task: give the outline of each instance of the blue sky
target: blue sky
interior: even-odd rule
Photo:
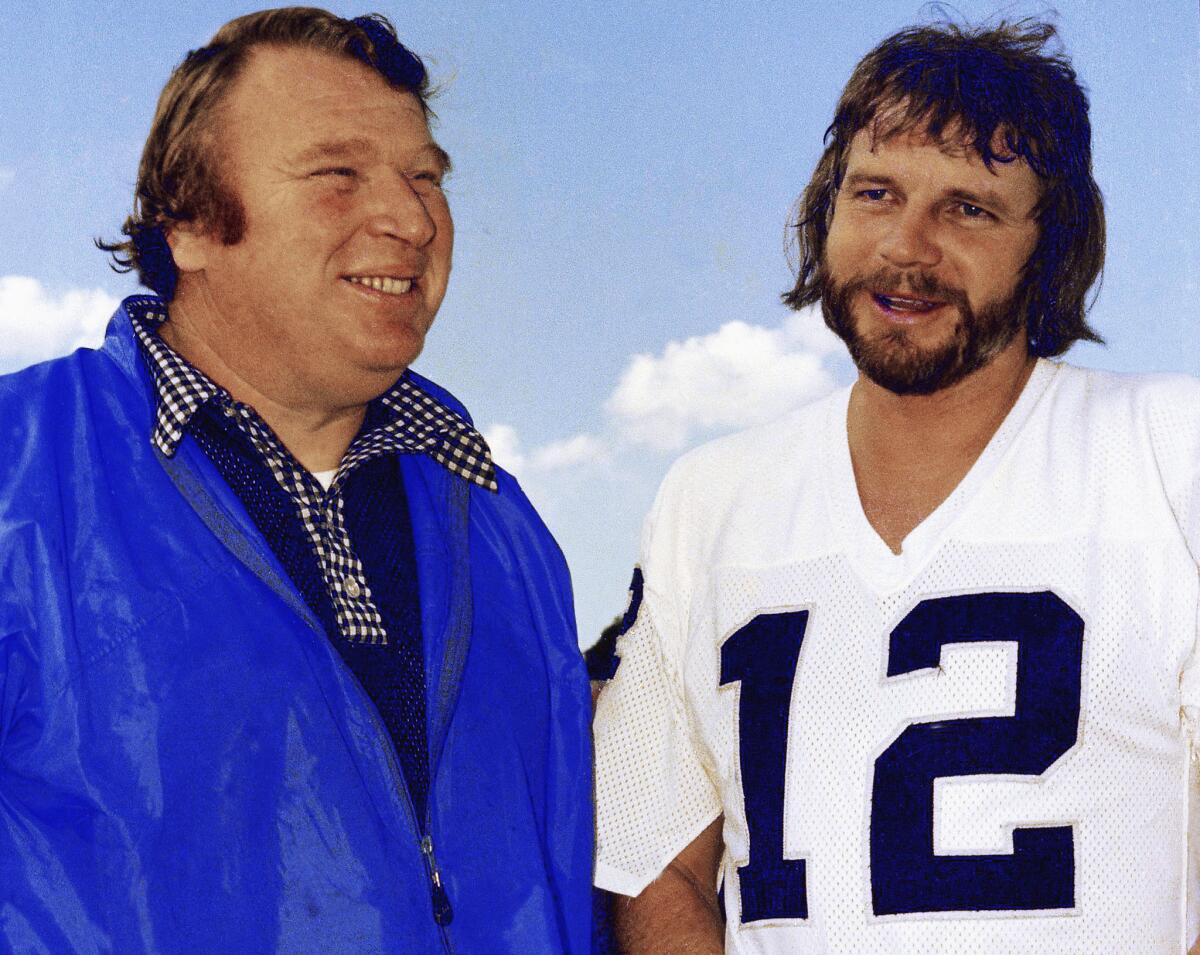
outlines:
[[[851,379],[851,368],[812,315],[794,316],[777,303],[791,279],[784,251],[784,223],[817,158],[836,98],[856,60],[888,33],[936,12],[915,2],[708,2],[672,3],[420,2],[328,5],[341,14],[383,11],[440,82],[438,138],[455,159],[448,188],[458,234],[450,291],[418,368],[462,397],[557,535],[572,566],[583,644],[622,609],[642,517],[667,466],[682,450],[716,434],[766,419]],[[111,273],[90,239],[115,234],[128,211],[137,162],[159,89],[178,59],[252,4],[211,0],[202,5],[136,0],[17,0],[8,8],[0,58],[0,371],[97,341],[113,302],[137,289],[132,278]],[[1129,371],[1174,370],[1199,373],[1200,189],[1200,15],[1195,0],[1060,0],[1053,18],[1092,100],[1096,177],[1106,196],[1110,239],[1104,285],[1091,317],[1110,345],[1077,347],[1070,360]],[[1048,14],[1047,4],[959,2],[952,8],[964,19]]]

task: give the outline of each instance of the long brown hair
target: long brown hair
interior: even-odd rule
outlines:
[[[1023,272],[1020,289],[1031,355],[1061,355],[1077,340],[1103,341],[1086,320],[1089,291],[1102,272],[1105,244],[1103,199],[1091,173],[1091,134],[1086,96],[1066,55],[1045,50],[1057,33],[1052,25],[1032,19],[988,27],[962,28],[949,22],[909,28],[886,39],[861,60],[844,89],[826,136],[826,147],[788,225],[796,272],[795,286],[782,295],[785,304],[798,309],[820,299],[825,245],[851,142],[857,132],[868,128],[877,141],[912,129],[922,130],[935,140],[947,135],[975,151],[986,165],[1023,159],[1042,181],[1043,191],[1037,210],[1040,238]]]

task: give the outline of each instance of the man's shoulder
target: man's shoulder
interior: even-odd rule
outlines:
[[[488,541],[488,547],[472,550],[473,558],[493,548],[508,555],[495,565],[514,578],[524,578],[530,585],[525,594],[539,601],[541,619],[558,621],[555,626],[543,631],[543,637],[567,647],[572,660],[578,656],[571,596],[570,575],[565,558],[559,545],[515,477],[493,462],[497,486],[496,492],[468,483],[472,526]],[[410,369],[404,373],[407,381],[474,427],[472,419],[464,404],[446,389]],[[437,486],[444,486],[444,482],[466,482],[462,477],[451,474],[427,456],[417,455],[413,462],[420,472]],[[445,502],[439,495],[436,501]]]
[[[799,522],[807,527],[818,521],[824,496],[822,486],[838,479],[842,469],[834,441],[845,432],[837,428],[840,411],[844,419],[847,388],[798,409],[774,421],[706,443],[680,457],[666,475],[643,529],[640,558],[649,589],[685,593],[693,580],[718,561],[738,559],[744,548],[761,548],[769,537]]]
[[[14,443],[21,444],[46,440],[55,432],[50,426],[63,418],[85,389],[87,381],[97,373],[103,374],[110,363],[93,349],[80,349],[72,354],[38,363],[0,376],[0,421],[4,422],[5,444],[10,449]]]
[[[1048,402],[1054,433],[1061,435],[1064,428],[1069,428],[1083,440],[1112,444],[1126,443],[1132,449],[1142,447],[1156,454],[1171,447],[1188,448],[1187,456],[1200,455],[1200,379],[1181,373],[1130,373],[1084,368],[1060,363],[1052,401]]]
[[[40,362],[0,375],[0,401],[8,407],[15,408],[20,404],[35,401],[58,381],[71,376],[73,365],[78,361],[77,354],[65,356]]]
[[[447,389],[410,368],[405,373],[404,378],[411,384],[415,386],[435,400],[444,405],[468,423],[473,425],[473,419],[464,404]]]
[[[122,302],[108,324],[104,343],[99,347],[81,347],[67,355],[50,359],[0,375],[0,404],[5,414],[0,420],[9,421],[9,415],[33,411],[41,412],[44,404],[62,408],[88,387],[89,382],[111,385],[119,380],[129,381],[129,364],[135,348],[128,310],[134,304],[159,301],[145,296],[129,296]],[[13,428],[8,428],[8,437],[13,437]]]
[[[1059,362],[1055,378],[1026,429],[1023,448],[1012,459],[1012,467],[1037,470],[1062,491],[1089,487],[1086,497],[1095,503],[1121,493],[1119,511],[1127,513],[1149,501],[1155,488],[1161,488],[1177,515],[1200,490],[1200,379],[1180,373],[1131,373],[1082,368]]]
[[[104,351],[85,348],[63,357],[52,359],[0,376],[0,440],[4,452],[0,457],[0,504],[7,508],[46,495],[22,493],[21,488],[37,489],[60,474],[70,473],[93,462],[98,440],[102,442],[123,430],[128,431],[137,414],[128,398],[129,380]],[[125,434],[122,440],[133,440],[137,435]]]
[[[525,537],[554,556],[565,565],[559,547],[515,477],[493,462],[498,488],[496,494],[472,486],[473,507],[481,513],[487,512],[496,520],[511,543],[516,539]],[[473,419],[464,404],[447,389],[410,368],[405,373],[405,379],[473,427]],[[428,463],[429,472],[441,480],[462,480],[446,473],[442,467],[427,459],[421,463]]]
[[[847,389],[840,389],[822,398],[802,406],[770,422],[714,439],[683,454],[671,467],[663,484],[664,492],[708,495],[742,488],[755,489],[765,485],[775,486],[810,475],[818,476],[824,466],[834,414],[845,408]]]
[[[1058,365],[1061,390],[1073,394],[1080,395],[1102,407],[1106,405],[1147,406],[1175,405],[1193,414],[1200,411],[1200,378],[1188,374],[1173,372],[1123,372],[1083,367],[1063,362]]]

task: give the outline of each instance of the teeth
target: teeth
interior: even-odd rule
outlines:
[[[916,310],[927,309],[933,307],[935,303],[927,300],[914,299],[910,299],[892,296],[880,296],[889,306],[895,308]]]
[[[363,285],[377,291],[393,295],[400,295],[406,293],[411,289],[412,279],[400,279],[383,276],[349,276],[349,281],[353,283]]]

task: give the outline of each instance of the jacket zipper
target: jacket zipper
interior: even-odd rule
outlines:
[[[418,845],[425,863],[430,886],[430,898],[432,914],[447,955],[454,955],[454,949],[446,927],[453,921],[453,907],[443,884],[431,837],[432,821],[433,782],[444,736],[434,742],[429,755],[429,789],[426,800],[424,826],[419,825],[406,781],[399,767],[394,743],[375,706],[359,683],[355,682],[366,703],[366,708],[382,745],[393,781],[414,831],[420,835]],[[312,622],[320,637],[328,639],[324,629],[313,617]],[[456,668],[455,679],[461,676],[461,666],[465,661],[465,652]]]
[[[419,826],[406,782],[398,765],[394,744],[374,705],[357,679],[353,679],[382,745],[394,786],[414,832],[420,834],[418,845],[425,863],[429,880],[432,913],[447,955],[455,955],[446,927],[453,918],[453,911],[442,881],[429,832],[431,828],[431,798],[427,801],[425,826]],[[255,553],[253,542],[241,529],[224,523],[214,524],[203,508],[197,508],[195,499],[198,491],[208,504],[216,505],[213,495],[199,483],[199,479],[185,466],[180,468],[178,459],[169,459],[156,449],[156,454],[168,475],[181,493],[217,538],[229,546],[229,537],[233,533]],[[244,554],[234,549],[235,556],[272,590],[281,595],[324,643],[330,639],[320,622],[304,602],[293,584],[289,587],[273,573],[267,573]],[[430,758],[430,798],[434,774],[434,759]]]
[[[421,840],[421,850],[425,858],[431,881],[434,918],[439,926],[446,926],[452,921],[453,913],[451,904],[442,884],[440,872],[438,867],[431,837],[427,834]]]
[[[384,753],[393,784],[413,830],[419,834],[418,847],[424,861],[429,882],[432,914],[447,955],[455,955],[446,927],[453,920],[453,909],[443,884],[430,833],[432,826],[431,821],[432,783],[434,776],[433,759],[430,760],[430,791],[427,797],[426,816],[423,827],[418,824],[414,807],[402,772],[399,768],[394,744],[372,701],[355,677],[353,681],[364,703],[364,710],[368,714]],[[330,639],[315,617],[305,614],[312,629],[324,640]]]
[[[445,951],[450,955],[454,952],[446,927],[453,919],[453,910],[442,882],[440,870],[437,864],[432,839],[428,832],[431,828],[430,810],[427,803],[425,827],[418,826],[414,807],[404,777],[398,766],[393,743],[372,702],[368,699],[366,709],[381,741],[393,781],[414,831],[421,833],[418,845],[424,861],[430,886],[430,898],[433,917],[439,931]],[[367,693],[360,686],[359,690],[365,698]],[[432,797],[432,786],[428,797]]]
[[[440,870],[437,864],[431,836],[431,807],[433,771],[432,760],[430,768],[430,792],[427,798],[425,823],[423,827],[418,824],[414,807],[402,772],[399,768],[394,744],[373,703],[355,677],[353,682],[364,703],[363,709],[367,713],[374,728],[386,760],[393,784],[412,829],[419,834],[418,847],[424,861],[429,882],[432,914],[447,955],[454,955],[454,949],[446,929],[453,917],[453,910],[442,882]],[[309,620],[310,625],[323,640],[329,639],[314,617]]]
[[[364,703],[364,707],[375,729],[385,756],[393,784],[413,830],[419,835],[418,847],[424,860],[430,887],[430,900],[433,918],[438,927],[444,950],[449,955],[455,954],[446,926],[453,920],[453,909],[443,884],[430,833],[432,828],[432,803],[435,760],[430,756],[430,790],[427,797],[424,825],[419,825],[406,781],[399,767],[394,744],[373,703],[355,677],[353,681]],[[314,616],[306,615],[311,628],[324,640],[330,639]]]

